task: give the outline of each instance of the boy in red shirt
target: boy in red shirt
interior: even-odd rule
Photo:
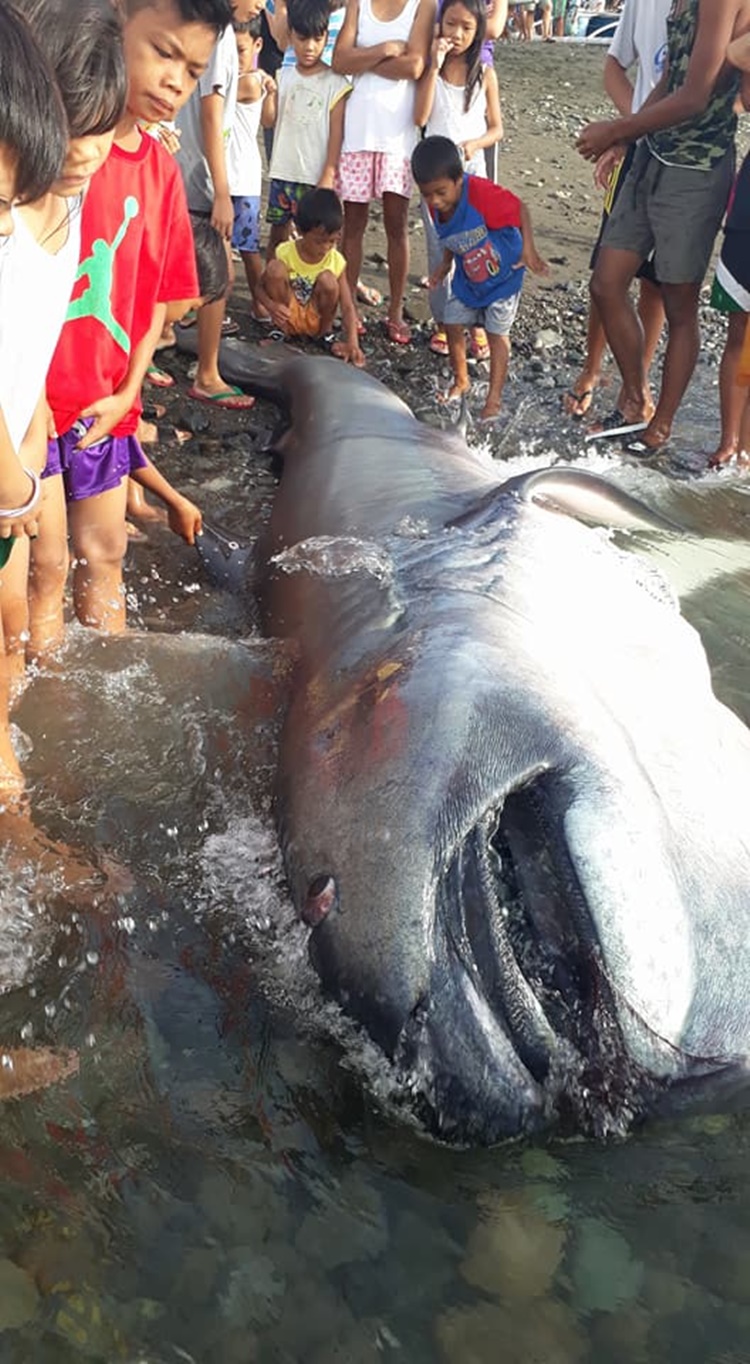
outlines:
[[[170,522],[191,544],[201,525],[199,510],[169,487],[148,462],[135,436],[141,408],[140,389],[170,302],[196,300],[199,293],[190,223],[179,170],[160,142],[141,131],[140,124],[173,120],[207,66],[216,40],[232,17],[228,0],[121,0],[124,50],[128,77],[127,105],[108,160],[93,178],[83,208],[81,261],[64,329],[48,376],[47,394],[57,435],[50,443],[46,477],[63,476],[75,564],[72,595],[78,620],[113,634],[126,628],[121,565],[126,547],[126,502],[128,475],[150,487],[170,508]],[[62,632],[62,597],[66,566],[65,527],[49,528],[38,547],[50,590],[37,598],[36,620],[32,619],[32,644],[41,650],[55,642]]]

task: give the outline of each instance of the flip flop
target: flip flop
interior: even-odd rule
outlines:
[[[356,290],[356,296],[359,301],[364,303],[369,306],[374,307],[381,305],[383,301],[383,297],[379,290],[374,287],[367,284],[361,279],[357,281]]]
[[[388,339],[392,342],[399,345],[409,345],[412,340],[412,334],[411,329],[405,321],[397,322],[391,319],[385,319],[384,325]]]
[[[428,343],[428,347],[431,352],[440,356],[449,356],[449,349],[446,332],[441,329],[437,329],[432,334]]]
[[[174,386],[175,382],[174,377],[154,364],[150,364],[146,370],[145,381],[158,388],[170,388]]]
[[[589,388],[579,391],[570,388],[563,397],[563,404],[566,415],[570,416],[575,420],[581,420],[589,411],[593,397],[594,388]],[[575,406],[572,408],[565,408],[565,399],[570,399]],[[580,404],[584,404],[583,408]]]
[[[490,357],[490,349],[485,329],[480,326],[470,328],[469,337],[469,350],[472,357],[478,361],[487,361]]]
[[[208,404],[220,409],[233,410],[249,410],[254,406],[255,400],[252,396],[245,394],[241,388],[230,385],[225,389],[213,394],[204,393],[193,386],[188,390],[187,395],[191,399]]]
[[[616,408],[595,427],[590,428],[583,437],[586,442],[616,438],[622,436],[634,435],[646,429],[649,424],[647,420],[628,422],[621,411]]]

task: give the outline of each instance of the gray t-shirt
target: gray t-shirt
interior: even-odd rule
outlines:
[[[180,147],[177,157],[185,186],[189,209],[201,213],[210,213],[213,206],[214,190],[210,172],[204,152],[200,113],[202,98],[214,94],[223,95],[223,131],[225,152],[228,147],[234,121],[238,90],[239,66],[235,34],[229,25],[217,41],[207,70],[201,77],[190,99],[178,115],[176,122],[181,135]]]

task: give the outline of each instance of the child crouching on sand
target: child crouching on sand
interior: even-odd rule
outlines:
[[[346,273],[346,260],[337,247],[343,220],[342,204],[333,190],[318,187],[304,194],[298,204],[296,222],[299,238],[277,245],[275,258],[268,263],[257,288],[257,300],[269,313],[274,324],[285,336],[322,338],[331,332],[337,313],[341,313],[344,339],[333,343],[332,354],[359,367],[365,363],[358,339],[357,317]]]
[[[517,311],[525,266],[537,273],[547,273],[548,267],[535,248],[530,216],[524,203],[507,189],[465,171],[458,147],[448,138],[433,135],[419,143],[412,154],[412,172],[430,214],[444,252],[442,263],[429,279],[431,290],[452,274],[444,318],[454,382],[445,400],[459,399],[470,387],[467,365],[465,327],[485,326],[490,350],[490,382],[481,420],[492,421],[500,412],[510,353],[510,331]]]

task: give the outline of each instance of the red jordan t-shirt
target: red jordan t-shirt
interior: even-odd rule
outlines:
[[[92,180],[83,204],[81,259],[65,323],[48,374],[47,395],[60,436],[69,430],[84,409],[100,398],[114,393],[125,378],[132,352],[150,328],[155,304],[199,297],[192,232],[181,176],[174,160],[154,138],[143,134],[138,150],[129,153],[114,145],[106,162]],[[113,431],[117,437],[134,433],[141,410],[140,399]]]

